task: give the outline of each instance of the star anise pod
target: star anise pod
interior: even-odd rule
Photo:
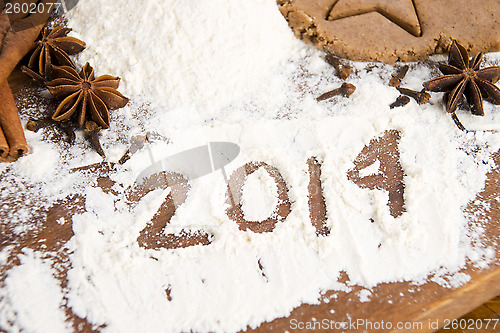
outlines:
[[[70,66],[75,67],[75,65],[69,56],[77,54],[86,48],[86,44],[82,41],[73,37],[67,36],[71,29],[64,27],[58,26],[52,29],[45,27],[39,40],[35,42],[36,47],[31,56],[29,61],[28,68],[36,72],[37,71],[43,77],[48,73],[52,65]]]
[[[471,108],[471,112],[475,115],[484,116],[483,100],[487,100],[496,105],[500,105],[500,89],[495,84],[500,78],[500,67],[494,66],[480,69],[483,53],[478,54],[470,60],[466,49],[454,40],[450,47],[448,60],[448,64],[440,64],[439,69],[444,75],[433,79],[422,84],[427,90],[437,92],[445,92],[446,111],[456,117],[455,112],[459,103],[463,98],[464,94]]]
[[[46,83],[49,90],[53,95],[62,100],[52,118],[57,121],[63,121],[72,119],[76,120],[78,126],[83,127],[87,120],[92,120],[98,125],[103,128],[109,128],[110,121],[109,110],[115,110],[123,107],[128,103],[129,99],[116,90],[119,86],[120,78],[108,75],[99,76],[96,80],[93,68],[87,63],[78,74],[74,68],[68,66],[52,67],[52,75],[58,78]]]

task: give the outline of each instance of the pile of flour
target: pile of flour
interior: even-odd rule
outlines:
[[[260,234],[242,230],[226,215],[226,183],[220,170],[190,181],[191,189],[164,232],[203,231],[214,236],[211,245],[171,250],[144,250],[136,241],[169,192],[153,191],[131,211],[119,194],[107,193],[92,185],[92,179],[79,178],[67,168],[99,161],[98,155],[79,144],[67,152],[37,134],[29,134],[33,154],[8,167],[10,178],[22,177],[26,183],[40,184],[49,189],[41,198],[78,193],[86,195],[86,213],[72,216],[74,236],[67,244],[71,262],[67,290],[58,289],[50,268],[50,260],[30,250],[23,254],[20,266],[11,269],[1,291],[0,328],[31,330],[30,307],[46,313],[47,321],[37,324],[38,331],[71,331],[58,308],[64,296],[74,313],[96,325],[105,325],[104,332],[164,331],[235,332],[287,314],[302,303],[317,303],[323,291],[341,288],[337,281],[342,270],[348,274],[351,283],[370,288],[382,282],[405,281],[425,282],[432,274],[435,282],[453,280],[454,287],[469,279],[466,275],[455,275],[469,259],[482,266],[494,259],[495,252],[481,245],[480,230],[473,230],[462,210],[484,186],[487,172],[494,167],[490,154],[500,148],[500,136],[494,131],[461,133],[446,114],[438,94],[434,94],[430,104],[418,105],[413,101],[403,108],[389,109],[399,93],[387,83],[395,68],[380,64],[352,63],[356,73],[348,80],[358,88],[349,100],[339,97],[318,104],[315,97],[342,84],[321,53],[296,40],[273,0],[116,0],[81,0],[69,16],[69,26],[89,45],[77,61],[82,64],[89,60],[98,73],[122,76],[121,91],[132,99],[130,105],[113,113],[111,128],[101,137],[110,161],[118,160],[127,145],[115,143],[118,138],[151,131],[166,139],[153,142],[136,154],[112,176],[118,190],[129,187],[150,163],[215,140],[238,143],[242,153],[224,169],[228,175],[248,162],[263,161],[279,170],[289,190],[292,213],[271,232]],[[400,132],[401,165],[404,171],[406,213],[395,219],[389,214],[387,191],[362,189],[346,178],[363,146],[392,128]],[[265,220],[278,202],[275,183],[263,168],[250,176],[241,194],[246,218]],[[309,217],[307,160],[314,155],[321,162],[323,190],[331,235],[318,237]],[[486,116],[480,119],[461,111],[459,115],[468,128],[496,130],[500,120],[493,105],[485,103]],[[415,89],[436,74],[426,66],[412,66],[402,85]],[[378,173],[378,162],[360,173],[364,176]],[[29,214],[16,220],[21,229],[29,223]],[[486,61],[499,63],[500,54],[489,54]],[[48,154],[56,157],[41,165],[35,163]],[[6,262],[9,248],[0,252],[0,261]],[[37,291],[41,281],[48,289]],[[10,191],[30,191],[13,186]]]

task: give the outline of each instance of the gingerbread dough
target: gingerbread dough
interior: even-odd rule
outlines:
[[[393,63],[399,60],[404,61],[422,60],[433,54],[446,52],[453,38],[464,46],[473,54],[480,52],[500,51],[500,0],[494,0],[288,0],[277,0],[280,10],[297,36],[308,42],[312,42],[319,48],[335,55],[353,60]]]

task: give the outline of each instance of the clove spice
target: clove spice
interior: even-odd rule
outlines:
[[[402,67],[397,71],[396,75],[392,74],[389,83],[390,86],[395,87],[400,87],[401,82],[407,74],[409,67],[410,66],[406,65]]]
[[[26,129],[35,133],[39,131],[40,129],[50,127],[56,128],[56,129],[61,131],[65,136],[64,142],[65,141],[70,144],[74,142],[76,138],[74,126],[68,122],[57,122],[51,118],[47,118],[43,119],[36,120],[30,119],[26,125]]]
[[[31,119],[26,123],[26,129],[29,131],[37,133],[40,129],[47,127],[49,124],[50,123],[48,119],[35,120]]]
[[[85,124],[84,130],[86,138],[90,141],[96,151],[101,157],[105,158],[106,156],[102,147],[100,143],[99,137],[100,135],[100,129],[101,129],[95,122],[91,121],[87,121]]]
[[[119,164],[123,164],[129,160],[132,156],[134,154],[139,150],[143,148],[147,140],[147,137],[143,135],[135,135],[137,136],[132,136],[131,140],[131,144],[129,148],[121,158],[118,162]]]
[[[353,84],[347,83],[343,83],[340,87],[327,92],[316,98],[317,102],[328,99],[335,96],[339,95],[343,96],[347,98],[349,97],[355,92],[356,88]]]
[[[395,88],[402,94],[410,97],[414,99],[419,105],[428,103],[431,97],[429,93],[425,91],[425,88],[420,91],[416,91],[411,89],[399,87]]]
[[[390,109],[396,108],[397,107],[401,107],[406,105],[410,102],[410,98],[408,96],[404,95],[400,95],[396,100],[396,101],[391,104],[390,105]]]
[[[451,116],[451,117],[454,122],[459,129],[465,132],[469,132],[468,131],[464,125],[461,122],[454,111],[453,113],[452,111]]]
[[[336,69],[337,73],[337,75],[340,79],[345,80],[351,75],[351,67],[347,65],[343,65],[340,61],[338,57],[336,57],[331,54],[327,54],[327,55],[325,59],[328,63]]]

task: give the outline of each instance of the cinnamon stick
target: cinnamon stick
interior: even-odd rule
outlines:
[[[0,43],[1,45],[5,36],[11,27],[12,23],[24,18],[30,14],[23,11],[19,10],[17,14],[14,10],[13,12],[7,15],[6,8],[4,8],[5,4],[2,0],[0,0]],[[14,0],[10,2],[13,6],[17,4],[21,5],[25,4],[29,6],[29,5],[38,1],[39,0]],[[0,44],[0,50],[2,47]]]
[[[50,16],[52,8],[48,3],[54,0],[41,0],[40,3],[46,5],[42,7],[46,10],[45,11],[35,13],[23,19],[18,20],[12,23],[3,40],[1,49],[0,50],[0,83],[6,81],[10,74],[22,58],[28,53],[37,37]]]
[[[27,152],[28,148],[23,129],[13,95],[7,80],[11,73],[24,56],[28,53],[37,37],[50,16],[52,10],[52,6],[48,6],[49,0],[13,0],[12,3],[37,3],[45,5],[36,8],[44,8],[44,12],[38,12],[27,16],[27,13],[20,13],[8,15],[4,7],[6,2],[0,0],[0,108],[0,161],[11,161]]]
[[[13,95],[9,85],[7,81],[0,83],[0,124],[10,151],[10,155],[15,156],[21,156],[27,152],[28,148],[23,129]]]
[[[12,0],[8,1],[3,1],[4,5],[0,7],[0,8],[4,8],[5,7],[7,3],[9,3],[13,5],[13,9],[8,15],[12,23],[27,16],[30,15],[30,10],[15,10],[14,6],[15,7],[20,6],[17,8],[21,8],[24,4],[24,7],[28,7],[29,8],[32,3],[36,3],[40,0]],[[1,0],[0,3],[1,5]]]
[[[4,158],[8,156],[9,151],[9,147],[7,143],[7,141],[1,127],[0,128],[0,157],[2,157]]]

